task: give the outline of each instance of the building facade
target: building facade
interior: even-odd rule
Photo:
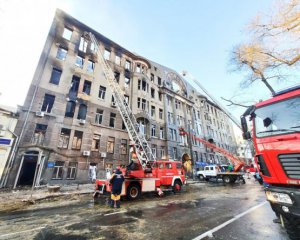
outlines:
[[[159,159],[170,159],[178,161],[185,161],[189,160],[207,162],[221,162],[227,160],[189,137],[179,135],[179,128],[182,127],[192,134],[200,138],[211,139],[219,146],[231,151],[237,148],[231,124],[228,118],[217,106],[204,96],[200,94],[181,76],[175,71],[129,51],[60,10],[57,11],[24,104],[20,112],[20,116],[15,133],[21,138],[13,169],[10,173],[9,186],[66,183],[80,183],[89,181],[89,167],[96,164],[98,177],[104,177],[106,172],[118,165],[127,165],[129,161],[129,137],[125,126],[115,104],[112,92],[105,78],[102,67],[98,62],[94,44],[86,38],[86,33],[90,32],[94,34],[105,59],[110,66],[129,106],[133,111],[139,126],[140,133],[145,135],[155,156]]]

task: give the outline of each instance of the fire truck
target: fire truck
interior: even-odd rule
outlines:
[[[144,135],[139,132],[139,126],[133,113],[128,104],[111,68],[100,51],[96,37],[90,32],[86,32],[85,35],[86,39],[89,39],[94,46],[98,61],[102,67],[104,75],[112,92],[114,98],[114,102],[119,112],[126,127],[131,143],[131,150],[130,148],[132,162],[123,171],[125,178],[122,189],[123,189],[122,196],[126,196],[131,199],[136,199],[144,192],[148,192],[157,191],[161,196],[164,190],[171,189],[176,192],[180,191],[183,184],[185,184],[185,177],[181,162],[169,161],[157,161],[156,157],[153,154],[150,146]],[[111,191],[111,186],[108,179],[96,179],[96,189],[94,195],[95,198],[100,194]]]
[[[300,86],[296,86],[276,93],[272,98],[258,103],[253,106],[249,107],[241,117],[241,122],[244,139],[252,139],[256,152],[255,159],[264,182],[266,186],[265,189],[266,197],[275,213],[279,217],[282,224],[286,229],[291,239],[300,239]],[[252,127],[250,132],[247,121],[248,116]]]

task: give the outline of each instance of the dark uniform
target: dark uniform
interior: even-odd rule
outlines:
[[[111,185],[112,183],[111,198],[111,207],[115,207],[120,208],[120,195],[122,191],[122,185],[124,181],[124,177],[122,173],[118,168],[115,173],[112,176],[110,180]]]

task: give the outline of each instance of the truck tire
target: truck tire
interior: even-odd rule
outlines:
[[[139,198],[141,194],[141,188],[139,184],[137,183],[133,183],[129,185],[127,189],[126,195],[129,200],[135,200]]]
[[[202,175],[198,175],[198,177],[200,181],[204,181],[205,179],[203,175],[201,174]]]
[[[223,181],[226,185],[227,184],[231,183],[231,177],[229,176],[223,176]]]
[[[283,217],[284,225],[288,234],[290,239],[293,240],[300,239],[300,219],[295,217]]]
[[[175,180],[173,187],[173,191],[174,193],[178,193],[181,192],[182,188],[182,184],[180,180],[176,179],[178,180]]]

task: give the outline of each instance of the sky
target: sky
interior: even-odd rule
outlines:
[[[276,0],[147,0],[55,0],[0,0],[0,51],[1,55],[0,104],[11,106],[22,105],[24,101],[52,22],[57,7],[128,50],[181,73],[184,69],[194,78],[198,80],[214,98],[218,100],[224,106],[228,105],[221,98],[231,99],[234,95],[234,101],[253,103],[271,96],[269,92],[262,83],[258,83],[246,90],[241,90],[239,86],[244,77],[243,73],[232,72],[232,65],[230,65],[230,53],[235,46],[247,38],[246,26],[259,12],[268,13]],[[237,118],[246,110],[244,108],[230,106],[225,108]],[[280,89],[295,82],[286,82],[282,84],[275,83],[274,88]]]

